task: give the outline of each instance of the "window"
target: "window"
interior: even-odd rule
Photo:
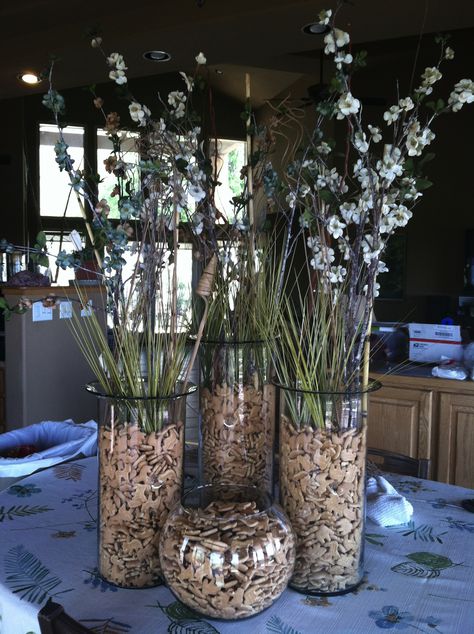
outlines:
[[[74,249],[73,244],[67,235],[62,235],[58,232],[46,232],[47,246],[47,250],[49,254],[50,268],[52,275],[52,282],[64,286],[68,286],[70,282],[74,279],[75,274],[72,269],[63,270],[55,265],[55,260],[61,249],[68,253],[72,253]]]
[[[55,160],[54,146],[58,139],[58,130],[56,125],[48,124],[40,124],[39,167],[40,216],[58,218],[65,217],[81,217],[80,208],[75,194],[69,184],[68,174],[60,171]],[[64,140],[69,146],[69,152],[73,160],[75,169],[82,169],[84,164],[84,127],[76,126],[68,126],[63,129]]]
[[[53,124],[39,123],[39,197],[42,226],[47,235],[53,281],[66,286],[74,276],[73,270],[56,270],[54,259],[60,249],[70,252],[74,249],[68,235],[73,228],[77,229],[85,241],[86,231],[80,208],[75,193],[70,186],[67,174],[60,171],[55,160],[54,146],[59,137],[57,126]],[[79,125],[63,127],[63,135],[76,169],[84,169],[89,172],[97,170],[100,180],[97,186],[98,199],[107,198],[110,208],[109,219],[119,219],[118,198],[110,196],[116,184],[115,174],[107,172],[104,162],[112,153],[112,144],[104,130]],[[234,221],[234,208],[232,198],[241,194],[242,190],[241,170],[246,162],[246,142],[238,140],[218,139],[217,169],[220,185],[216,188],[215,197],[216,205],[229,221]],[[179,302],[182,315],[191,319],[191,287],[194,262],[190,245],[182,244],[178,261],[180,286]],[[140,161],[135,145],[138,134],[128,131],[127,138],[122,141],[123,157],[127,163],[136,164]],[[134,255],[127,254],[127,267],[133,266]],[[188,195],[189,208],[194,208],[194,200]],[[140,183],[132,183],[132,189],[140,189]],[[187,220],[183,211],[182,221]],[[137,179],[140,173],[136,169]]]
[[[105,131],[99,129],[97,132],[97,168],[98,174],[101,180],[98,187],[98,199],[107,198],[110,209],[109,219],[119,219],[118,204],[118,197],[109,198],[116,184],[116,178],[113,173],[106,172],[104,161],[112,154],[112,144]],[[138,136],[136,133],[127,132],[127,137],[122,140],[122,144],[123,160],[129,163],[137,164],[139,160],[139,155],[135,150],[135,142]],[[133,189],[139,189],[138,183],[136,182],[131,184]],[[138,179],[138,170],[135,170],[135,175]]]
[[[215,192],[215,202],[217,207],[225,216],[230,221],[234,220],[234,206],[231,199],[242,194],[243,182],[240,177],[241,171],[246,162],[246,142],[237,140],[218,139],[217,145],[218,149],[218,154],[216,164],[217,178],[220,183]]]
[[[192,295],[193,257],[192,245],[188,243],[180,243],[177,260],[178,292],[177,302],[178,324],[180,328],[185,328],[192,321]],[[137,251],[132,249],[124,254],[124,258],[126,262],[123,269],[123,280],[130,280],[135,271],[138,256]],[[170,288],[173,272],[174,264],[166,264],[166,268],[167,274],[163,276],[163,295],[166,296]],[[129,284],[126,290],[126,294],[131,291]],[[166,258],[170,254],[166,251]],[[112,321],[108,324],[112,327]]]

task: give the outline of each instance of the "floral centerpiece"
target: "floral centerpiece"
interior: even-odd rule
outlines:
[[[204,482],[214,484],[256,485],[271,492],[273,484],[274,420],[274,388],[271,382],[271,364],[267,342],[262,338],[258,324],[262,308],[260,289],[265,282],[263,262],[268,249],[265,245],[266,223],[266,199],[264,195],[263,180],[265,160],[271,144],[265,129],[257,126],[247,105],[247,165],[244,169],[241,195],[234,198],[233,218],[225,218],[217,238],[215,283],[200,349],[201,381],[200,397],[202,422],[201,429],[201,449]]]
[[[86,320],[74,314],[72,326],[76,339],[97,380],[87,388],[98,397],[101,407],[99,431],[99,570],[111,582],[128,587],[141,587],[156,584],[161,578],[158,551],[159,531],[170,509],[180,498],[183,478],[185,399],[196,388],[187,382],[195,353],[189,358],[187,343],[190,327],[189,316],[180,309],[177,264],[179,256],[180,226],[183,219],[197,228],[201,221],[194,205],[205,198],[212,186],[207,174],[208,160],[200,145],[200,127],[190,104],[195,80],[182,72],[183,90],[175,90],[157,104],[160,114],[155,119],[147,106],[138,102],[128,88],[126,63],[120,53],[104,54],[100,37],[94,37],[92,43],[104,56],[112,80],[129,103],[128,107],[136,145],[137,161],[130,161],[123,149],[127,134],[117,113],[107,111],[103,99],[93,90],[93,103],[103,118],[104,129],[111,143],[110,156],[104,161],[107,172],[117,177],[111,196],[116,199],[119,219],[110,218],[111,199],[98,199],[95,175],[89,175],[75,167],[62,132],[62,119],[65,107],[64,99],[52,86],[53,62],[50,72],[50,88],[43,101],[57,122],[59,138],[55,146],[56,160],[60,170],[66,173],[82,208],[88,234],[97,263],[96,272],[105,288],[109,333],[105,332],[94,310]],[[70,254],[60,252],[57,261],[62,268],[82,266],[80,250]],[[206,301],[212,287],[212,267],[207,269],[195,292]],[[196,82],[205,57],[200,53],[197,57]],[[88,296],[81,286],[76,289],[85,305]]]
[[[377,276],[388,269],[382,258],[391,236],[412,218],[412,210],[429,183],[422,175],[428,149],[435,139],[433,125],[438,116],[459,111],[467,103],[474,102],[474,83],[468,78],[456,83],[447,101],[432,96],[442,75],[442,66],[455,56],[444,37],[438,38],[441,53],[435,66],[425,68],[418,86],[386,110],[380,123],[365,123],[361,101],[352,93],[352,75],[365,61],[365,53],[351,54],[349,34],[334,26],[336,14],[329,10],[320,12],[320,25],[326,29],[324,54],[333,59],[336,71],[327,97],[316,105],[316,122],[285,167],[283,181],[275,198],[288,222],[281,267],[269,276],[272,281],[263,320],[263,335],[276,342],[274,349],[280,392],[280,487],[282,499],[298,537],[296,569],[291,586],[308,593],[338,593],[350,590],[360,581],[362,572],[362,540],[364,521],[365,444],[368,380],[368,343],[374,298],[378,292]],[[300,125],[299,112],[286,102],[274,111],[283,128]],[[335,141],[325,135],[328,120],[345,125],[344,146],[338,155]],[[297,270],[296,280],[286,274],[289,260]],[[268,167],[269,181],[279,182],[277,172]]]

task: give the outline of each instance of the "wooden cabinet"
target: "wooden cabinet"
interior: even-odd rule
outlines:
[[[368,427],[368,445],[374,447],[400,453],[430,461],[429,477],[438,480],[462,486],[474,488],[474,382],[439,379],[432,377],[370,374],[382,383],[383,387],[378,391],[371,394],[369,402]]]
[[[438,470],[438,479],[447,482],[461,486],[474,488],[474,394],[440,393],[440,419],[442,423],[439,430]]]
[[[0,365],[0,433],[2,433],[6,430],[4,429],[5,423],[5,379],[4,381],[5,369],[2,362]]]
[[[433,478],[434,470],[433,444],[435,431],[434,421],[435,394],[433,390],[413,387],[399,382],[400,377],[376,377],[384,383],[382,388],[370,396],[368,434],[368,446],[407,455],[412,457],[430,460],[429,476]]]

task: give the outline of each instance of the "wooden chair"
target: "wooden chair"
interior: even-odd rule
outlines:
[[[48,601],[38,613],[38,620],[41,634],[92,634],[93,631],[82,625],[64,612],[63,606],[49,599]]]
[[[372,448],[368,448],[367,451],[368,460],[380,470],[394,473],[404,475],[427,479],[430,465],[430,460],[426,459],[416,459],[408,456],[379,449]]]

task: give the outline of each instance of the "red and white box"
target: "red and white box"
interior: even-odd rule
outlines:
[[[442,359],[461,360],[463,355],[461,339],[460,326],[456,325],[444,325],[413,323],[409,323],[409,359],[413,361],[431,363],[439,363]]]

